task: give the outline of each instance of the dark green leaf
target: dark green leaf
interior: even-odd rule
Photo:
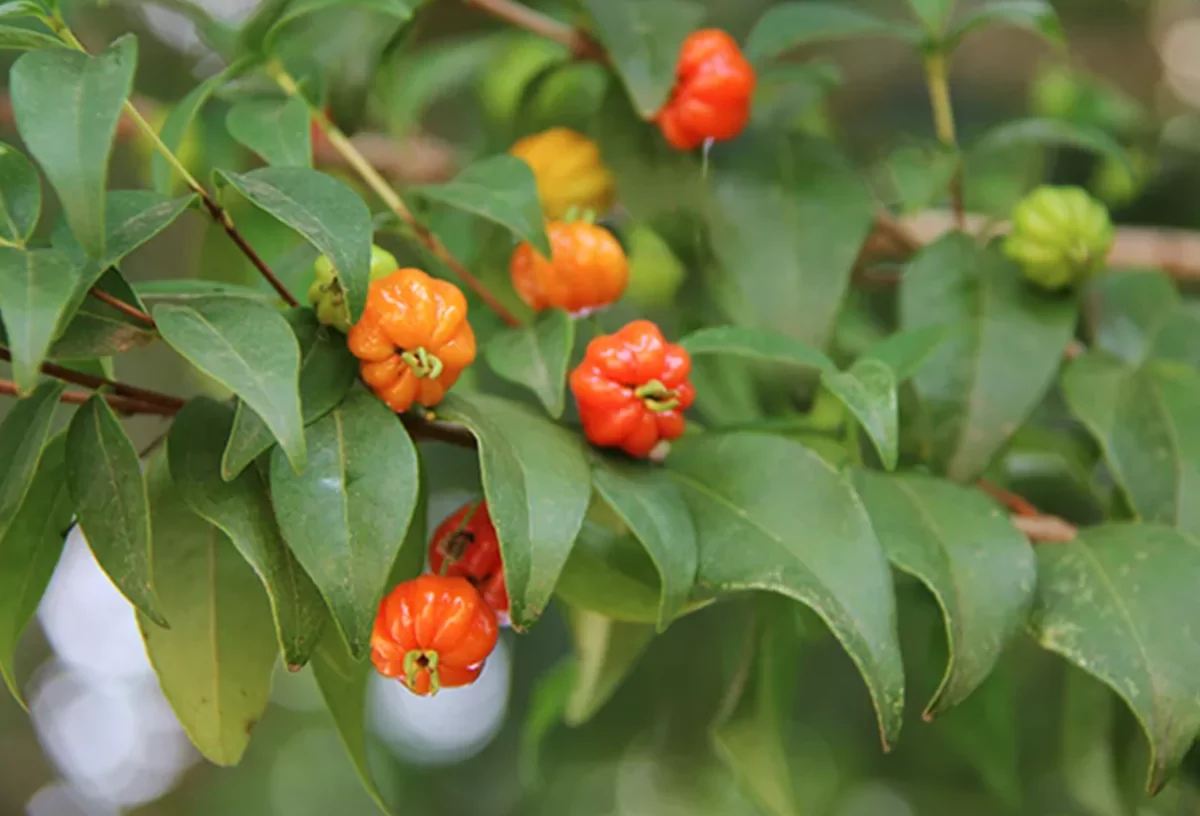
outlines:
[[[544,229],[544,221],[535,179],[531,169],[525,161],[506,154],[491,157],[475,162],[463,170],[452,180],[443,184],[423,186],[415,190],[418,194],[456,209],[476,215],[505,227],[519,240],[530,242],[537,251],[547,258],[551,256],[551,248]]]
[[[505,330],[493,336],[483,349],[488,364],[501,378],[526,387],[535,394],[552,417],[559,418],[564,410],[564,394],[568,366],[575,341],[575,323],[564,311],[554,309],[543,312],[533,324]]]
[[[137,451],[125,430],[105,400],[97,393],[77,410],[68,428],[65,477],[78,522],[99,565],[122,593],[136,608],[161,627],[168,624],[153,580],[151,525],[147,491]]]
[[[791,364],[821,371],[836,371],[835,365],[823,352],[801,341],[771,330],[737,326],[718,326],[698,330],[680,339],[679,344],[693,356],[712,354],[726,355],[779,363]]]
[[[667,462],[681,485],[695,519],[700,551],[697,591],[708,595],[737,591],[766,590],[790,597],[809,606],[825,621],[861,672],[874,701],[884,746],[892,745],[902,723],[904,689],[891,578],[887,562],[864,508],[846,479],[802,445],[779,437],[733,432],[678,441]]]
[[[634,667],[636,662],[655,635],[655,628],[651,625],[615,621],[593,612],[569,607],[567,617],[574,641],[577,663],[573,686],[565,704],[564,719],[568,725],[575,726],[585,723],[603,706]]]
[[[482,394],[452,394],[438,407],[440,417],[466,425],[479,441],[483,489],[499,539],[514,626],[523,630],[536,622],[550,598],[587,509],[591,492],[590,471],[579,438],[518,404]]]
[[[683,608],[691,592],[697,569],[696,535],[691,515],[678,487],[660,471],[632,467],[596,457],[592,474],[595,489],[642,543],[659,573],[661,592],[657,624],[659,631],[664,630]]]
[[[208,760],[219,765],[236,765],[246,749],[253,728],[268,706],[276,652],[269,607],[253,572],[223,533],[186,507],[170,477],[164,456],[152,459],[147,474],[154,538],[170,545],[157,548],[154,557],[154,575],[173,627],[169,630],[151,626],[138,617],[147,652],[165,696],[192,742]]]
[[[189,402],[173,422],[168,441],[168,451],[171,475],[182,497],[193,510],[227,535],[256,573],[266,589],[285,661],[291,669],[304,666],[318,645],[327,615],[319,593],[309,577],[291,554],[276,524],[266,485],[258,470],[252,467],[232,482],[223,481],[220,471],[221,453],[232,424],[233,410],[204,397]]]
[[[343,183],[332,177],[311,169],[291,167],[269,167],[241,175],[222,171],[220,175],[257,206],[297,232],[332,261],[346,290],[352,323],[359,319],[365,306],[369,282],[369,270],[373,229],[370,212],[360,196]]]
[[[0,50],[23,50],[35,51],[43,49],[59,50],[64,48],[64,44],[55,38],[31,29],[5,25],[0,25]]]
[[[70,525],[72,509],[64,484],[64,438],[60,435],[47,445],[25,499],[0,542],[0,674],[15,698],[24,706],[24,700],[14,674],[13,657],[23,632],[35,613],[61,555],[65,532]]]
[[[764,61],[781,55],[799,46],[814,43],[874,36],[895,37],[906,37],[912,28],[880,18],[861,10],[837,3],[823,2],[793,2],[773,6],[764,13],[748,37],[745,50],[748,57],[756,61]]]
[[[298,387],[300,353],[296,338],[287,322],[278,312],[263,304],[226,295],[194,299],[185,305],[162,304],[154,308],[153,315],[164,340],[200,370],[226,385],[262,419],[283,448],[294,468],[301,470],[307,460]]]
[[[595,33],[606,49],[639,114],[644,119],[650,119],[662,106],[675,81],[675,70],[681,47],[686,37],[699,26],[705,12],[702,6],[682,0],[582,0],[582,4],[595,25]]]
[[[61,201],[72,231],[89,256],[98,260],[105,255],[105,195],[109,157],[122,109],[131,92],[137,57],[137,41],[132,35],[121,38],[99,56],[58,49],[28,53],[19,59],[11,70],[12,99],[17,126],[25,145],[43,169]]]
[[[76,278],[77,288],[71,300],[80,306],[65,327],[60,326],[60,334],[51,346],[49,357],[58,360],[78,360],[112,356],[154,342],[159,335],[144,324],[108,305],[87,295],[89,274],[99,268],[93,265],[84,270],[83,277]],[[95,287],[127,303],[137,305],[137,296],[116,268],[108,268],[96,282]],[[70,307],[65,311],[70,314]]]
[[[312,157],[310,118],[307,106],[301,98],[293,96],[285,98],[253,99],[240,102],[232,107],[226,117],[226,125],[231,136],[240,143],[263,158],[269,165],[280,166],[311,167]]]
[[[518,759],[521,779],[526,788],[533,788],[541,783],[541,755],[543,742],[557,724],[562,722],[568,700],[576,684],[577,664],[568,658],[541,676],[534,687],[522,729],[520,751]]]
[[[1065,46],[1065,37],[1058,17],[1053,7],[1044,0],[1000,0],[973,10],[956,25],[950,34],[951,44],[956,44],[973,31],[995,24],[1005,24],[1027,30],[1039,36],[1053,46]]]
[[[978,141],[974,148],[976,152],[1005,150],[1017,146],[1056,147],[1069,147],[1094,153],[1117,163],[1132,173],[1132,167],[1127,150],[1105,132],[1087,125],[1055,119],[1028,118],[1009,121],[990,130]]]
[[[295,474],[278,449],[271,457],[271,493],[277,521],[291,550],[322,593],[355,659],[362,659],[368,651],[374,620],[388,580],[388,572],[402,545],[417,497],[418,471],[415,448],[396,415],[369,392],[357,389],[323,418],[307,429],[310,462],[302,474]]]
[[[275,302],[277,296],[268,293],[259,288],[244,285],[197,279],[138,281],[134,287],[137,295],[146,305],[152,307],[160,303],[181,303],[214,295],[227,295],[269,303]]]
[[[243,72],[252,62],[246,58],[234,62],[218,73],[206,79],[195,87],[171,109],[159,130],[159,138],[169,150],[177,154],[197,115],[203,106],[220,87]],[[162,155],[156,152],[152,160],[152,177],[154,189],[163,194],[171,194],[176,185],[175,171]]]
[[[21,393],[30,392],[38,383],[40,366],[44,361],[59,322],[74,292],[79,273],[66,254],[52,249],[28,251],[13,247],[0,247],[0,315],[3,319],[8,346],[12,354],[13,376]]]
[[[157,235],[177,219],[196,198],[195,194],[173,199],[150,190],[111,190],[106,195],[106,246],[104,257],[95,264],[96,276],[107,267],[116,265],[127,255]],[[65,221],[60,221],[52,234],[52,245],[68,253],[81,265],[87,260],[87,254],[71,233]]]
[[[1200,616],[1200,599],[1195,590],[1200,583],[1200,542],[1182,533],[1155,525],[1127,524],[1086,529],[1074,542],[1038,548],[1038,593],[1030,626],[1039,643],[1107,684],[1128,704],[1150,740],[1150,763],[1146,785],[1151,793],[1158,791],[1192,745],[1200,729],[1200,645],[1190,624]]]
[[[1020,631],[1028,615],[1037,581],[1034,553],[1025,537],[1013,527],[1004,514],[978,491],[920,475],[884,475],[860,470],[856,475],[857,486],[879,538],[894,566],[920,580],[934,596],[944,617],[949,656],[946,670],[938,689],[925,710],[929,718],[949,710],[970,695],[993,670],[1007,645]]]
[[[908,381],[927,362],[934,352],[953,332],[950,326],[932,324],[894,333],[872,346],[865,354],[865,358],[879,361],[891,368],[898,384]]]
[[[952,331],[915,376],[914,383],[930,416],[935,453],[955,481],[967,481],[976,478],[1047,391],[1072,335],[1076,319],[1076,302],[1070,298],[1049,296],[1024,285],[1017,267],[1003,258],[995,247],[980,249],[972,237],[954,232],[927,248],[911,263],[902,280],[900,295],[900,319],[905,331],[929,325],[950,326]]]
[[[48,381],[41,384],[29,397],[19,400],[9,411],[0,425],[0,543],[2,543],[22,504],[33,480],[47,439],[63,385],[57,382]]]
[[[877,360],[866,358],[857,361],[845,372],[823,372],[822,382],[850,411],[867,433],[885,468],[891,470],[896,467],[899,448],[899,428],[897,383],[891,367]]]
[[[41,209],[41,190],[39,177],[35,168],[23,154],[6,144],[0,143],[0,237],[12,243],[23,244],[29,239],[37,225]]]

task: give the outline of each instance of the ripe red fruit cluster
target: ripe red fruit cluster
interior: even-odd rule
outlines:
[[[742,54],[735,40],[725,32],[715,29],[706,29],[691,33],[684,42],[676,69],[676,83],[667,102],[656,116],[656,121],[668,143],[680,150],[693,150],[708,139],[723,140],[734,138],[744,129],[749,119],[756,78],[755,70]]]

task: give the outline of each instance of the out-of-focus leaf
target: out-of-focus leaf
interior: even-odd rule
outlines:
[[[29,239],[37,225],[41,210],[41,192],[40,179],[35,168],[23,154],[6,144],[0,142],[0,237],[12,243],[23,244]]]
[[[28,394],[38,383],[40,367],[45,359],[59,322],[75,290],[78,271],[67,256],[58,250],[46,249],[29,251],[14,247],[0,247],[0,315],[3,319],[7,344],[12,354],[13,376],[21,393]]]
[[[563,720],[567,703],[576,685],[578,668],[576,662],[568,658],[540,677],[531,696],[529,708],[522,728],[519,764],[522,783],[528,788],[536,787],[541,781],[541,751],[543,741],[553,728]]]
[[[973,151],[978,152],[1003,150],[1017,146],[1055,147],[1069,147],[1094,153],[1109,159],[1132,171],[1128,151],[1105,132],[1089,126],[1056,119],[1038,118],[1028,118],[1009,121],[990,130],[975,144]]]
[[[822,371],[836,371],[836,366],[824,353],[804,342],[771,330],[739,326],[717,326],[697,330],[681,339],[678,343],[693,356],[719,354],[760,360],[766,362],[786,363]]]
[[[292,96],[284,98],[251,99],[240,102],[232,107],[226,117],[226,126],[233,138],[274,166],[312,167],[312,153],[310,118],[307,106],[301,98]]]
[[[159,130],[159,138],[169,150],[177,154],[197,115],[210,98],[222,85],[238,76],[255,62],[249,58],[236,60],[223,70],[199,83],[179,102],[171,109]],[[163,194],[170,194],[176,186],[175,171],[163,156],[156,151],[153,157],[151,173],[154,189]]]
[[[781,55],[799,46],[814,43],[877,36],[911,38],[917,30],[911,26],[880,18],[861,10],[838,3],[826,2],[792,2],[772,6],[764,13],[748,37],[745,50],[748,57],[756,61],[764,61]]]
[[[1065,38],[1057,13],[1047,0],[1000,0],[988,3],[970,12],[950,32],[949,39],[953,47],[973,31],[993,25],[1003,24],[1027,30],[1039,36],[1049,44],[1060,47],[1065,45]]]
[[[930,358],[937,349],[952,333],[951,326],[932,324],[894,333],[869,348],[863,356],[868,359],[876,360],[885,364],[893,371],[897,384],[901,384],[911,378]]]
[[[560,418],[564,409],[567,370],[575,342],[575,322],[564,312],[555,308],[543,312],[533,324],[507,329],[493,336],[483,349],[488,364],[501,378],[526,387],[536,395],[552,418]]]
[[[1114,355],[1136,367],[1149,359],[1173,360],[1200,367],[1200,313],[1190,304],[1183,301],[1170,277],[1163,272],[1137,271],[1113,271],[1094,279],[1088,294],[1094,304],[1096,318],[1094,347]]]
[[[297,0],[288,4],[285,10],[276,18],[266,36],[266,42],[268,47],[285,26],[306,16],[326,10],[338,10],[353,7],[374,11],[392,18],[399,22],[410,20],[422,0]]]
[[[908,0],[908,4],[916,16],[930,33],[937,35],[946,29],[955,8],[956,0]]]
[[[615,621],[593,612],[568,607],[567,616],[575,647],[577,663],[573,686],[565,704],[564,719],[568,725],[577,726],[589,721],[604,705],[633,668],[636,662],[655,635],[655,628],[651,625]]]
[[[43,49],[56,50],[66,48],[62,42],[50,36],[34,30],[5,25],[0,25],[0,50],[38,51]]]
[[[896,466],[899,448],[899,416],[896,378],[891,368],[878,360],[865,358],[857,361],[845,372],[824,372],[821,379],[824,386],[845,405],[866,432],[886,469],[891,470]]]

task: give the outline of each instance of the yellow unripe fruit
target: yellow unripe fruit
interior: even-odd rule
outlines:
[[[602,213],[610,206],[614,195],[614,179],[602,160],[598,147],[582,134],[567,128],[557,127],[521,139],[512,146],[510,153],[526,162],[533,171],[544,214],[548,220],[561,220],[572,209]]]

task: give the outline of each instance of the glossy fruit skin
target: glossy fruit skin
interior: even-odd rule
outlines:
[[[552,251],[552,260],[547,259],[526,242],[517,247],[510,258],[510,275],[515,290],[527,305],[538,311],[548,308],[559,308],[576,315],[585,314],[609,305],[621,297],[628,283],[629,264],[623,249],[614,236],[605,228],[584,221],[572,222],[552,222],[546,226]]]
[[[1057,290],[1080,282],[1102,269],[1115,234],[1107,209],[1081,188],[1041,186],[1020,201],[1013,210],[1012,227],[1004,245],[1005,254],[1020,265],[1024,276],[1033,283],[1048,290]]]
[[[485,501],[472,501],[462,507],[446,519],[435,531],[431,539],[428,554],[430,568],[434,573],[465,578],[475,586],[485,601],[499,615],[507,614],[509,607],[498,538]]]
[[[694,402],[694,388],[688,380],[691,364],[690,356],[682,347],[666,342],[657,326],[650,321],[640,320],[630,323],[614,334],[597,337],[589,343],[583,362],[571,372],[569,383],[577,403],[585,434],[591,443],[603,447],[617,447],[634,457],[648,457],[661,440],[671,440],[683,434],[685,427],[684,411]]]
[[[345,301],[344,289],[338,277],[338,273],[328,257],[321,255],[314,264],[314,279],[307,293],[307,298],[315,310],[320,323],[334,327],[343,332],[350,331],[350,316],[348,307]],[[380,247],[372,245],[370,272],[370,281],[376,281],[397,270],[398,263],[393,255]]]
[[[561,219],[572,209],[602,213],[610,206],[614,193],[614,179],[603,162],[598,146],[582,134],[564,127],[556,127],[518,140],[510,149],[510,154],[525,161],[534,173],[544,215],[551,220]]]
[[[381,603],[371,639],[371,659],[378,671],[386,677],[399,679],[409,690],[419,695],[436,694],[440,688],[467,686],[477,678],[486,659],[497,645],[498,629],[495,614],[465,578],[424,575],[398,585]]]
[[[705,29],[691,33],[683,43],[676,69],[676,82],[668,100],[655,119],[666,140],[678,150],[693,150],[708,139],[723,140],[734,138],[745,128],[750,116],[752,98],[756,84],[756,73],[732,37],[719,29]]]
[[[402,268],[371,284],[364,315],[348,334],[348,348],[360,361],[360,377],[396,413],[404,412],[415,402],[425,406],[436,405],[476,356],[476,343],[474,333],[467,319],[467,303],[462,293],[454,284],[434,278],[415,268]]]

